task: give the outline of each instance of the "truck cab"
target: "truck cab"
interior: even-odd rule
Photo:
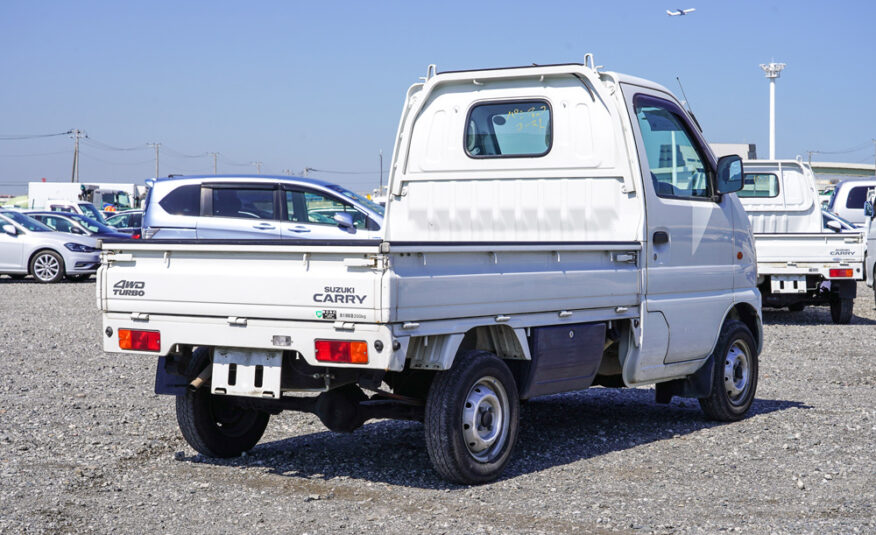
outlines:
[[[177,395],[177,414],[183,436],[199,453],[219,457],[236,456],[257,444],[271,415],[284,409],[314,412],[330,430],[351,431],[371,418],[405,418],[424,422],[425,446],[439,475],[451,481],[469,484],[496,479],[510,459],[519,429],[519,400],[602,385],[612,387],[655,385],[656,400],[664,403],[679,395],[698,399],[706,417],[730,422],[745,417],[756,392],[762,329],[754,243],[747,216],[734,192],[742,188],[743,166],[739,156],[715,158],[695,121],[671,92],[653,82],[596,68],[591,56],[582,64],[443,72],[430,65],[425,80],[408,88],[395,142],[383,229],[377,239],[316,241],[145,240],[141,243],[105,243],[96,299],[103,314],[103,349],[156,363],[156,392]]]

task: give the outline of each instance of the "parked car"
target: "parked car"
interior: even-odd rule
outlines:
[[[55,231],[36,220],[20,212],[2,210],[0,214],[0,273],[19,279],[31,274],[38,282],[49,283],[57,282],[65,276],[72,280],[83,280],[96,272],[100,262],[96,239],[83,235],[74,237],[69,234]]]
[[[874,292],[874,299],[876,299],[876,191],[871,191],[865,203],[865,208],[867,248],[865,263],[866,284],[872,287]]]
[[[198,176],[155,179],[146,200],[142,226],[144,239],[368,239],[379,235],[383,222],[383,207],[341,186],[316,179],[281,176]]]
[[[124,233],[90,218],[75,213],[53,212],[27,212],[27,215],[41,222],[54,230],[61,232],[90,236],[96,239],[132,239],[131,234]]]
[[[844,218],[824,208],[822,210],[822,217],[824,230],[829,230],[835,232],[850,232],[861,231],[861,229],[857,227],[851,222]]]
[[[868,179],[855,179],[843,181],[837,184],[833,195],[828,206],[829,210],[850,221],[857,227],[862,227],[870,221],[864,214],[864,204],[867,198],[869,192],[876,188],[876,178]]]
[[[116,229],[117,231],[133,235],[134,238],[139,238],[141,234],[142,221],[143,217],[143,210],[128,210],[118,213],[107,218],[107,225]]]

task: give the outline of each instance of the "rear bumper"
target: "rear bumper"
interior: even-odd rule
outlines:
[[[784,262],[759,262],[757,266],[758,277],[773,275],[817,275],[826,280],[864,280],[863,262],[824,263],[816,262],[809,263],[805,262],[790,263]],[[853,269],[853,277],[838,278],[830,277],[830,269]]]
[[[336,328],[332,323],[296,321],[247,319],[244,324],[231,324],[228,317],[194,317],[147,315],[141,314],[134,320],[131,314],[119,313],[103,313],[103,349],[108,352],[160,356],[166,355],[178,344],[277,351],[282,350],[296,351],[312,366],[393,371],[401,371],[404,365],[408,339],[394,337],[389,325],[365,324],[345,324],[346,328]],[[365,341],[368,345],[368,364],[354,364],[317,361],[315,357],[315,340],[334,340]],[[126,329],[157,331],[161,333],[160,352],[123,350],[119,348],[118,332],[119,328]],[[376,341],[382,342],[382,348],[379,352],[375,346]]]

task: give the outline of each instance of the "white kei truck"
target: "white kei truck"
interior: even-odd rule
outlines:
[[[825,230],[822,212],[814,175],[809,165],[799,160],[752,160],[744,162],[744,187],[737,193],[749,217],[754,234],[757,254],[758,285],[762,295],[764,307],[778,308],[787,307],[792,311],[801,311],[808,305],[829,305],[833,323],[848,324],[852,317],[853,304],[857,290],[857,282],[864,279],[865,240],[863,232],[849,231],[841,232],[837,222],[830,222]]]
[[[175,394],[178,423],[187,442],[206,457],[234,457],[257,445],[272,414],[285,410],[313,411],[331,431],[352,431],[373,417],[421,420],[431,463],[443,479],[464,484],[482,483],[499,477],[517,441],[520,400],[596,386],[618,387],[656,384],[656,401],[668,404],[673,396],[697,397],[707,418],[736,421],[747,413],[755,396],[763,331],[754,244],[747,217],[735,193],[742,186],[743,164],[737,155],[716,160],[696,123],[670,91],[647,80],[596,69],[589,54],[585,63],[437,73],[431,65],[426,78],[408,89],[394,147],[384,237],[367,241],[139,241],[104,243],[97,285],[97,304],[103,312],[103,349],[157,360],[156,392]]]

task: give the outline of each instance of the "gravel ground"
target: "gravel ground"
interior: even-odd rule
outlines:
[[[375,421],[348,435],[327,432],[314,416],[288,413],[273,418],[261,443],[245,457],[220,462],[196,455],[178,433],[172,397],[153,395],[153,359],[106,354],[100,348],[100,315],[95,309],[93,282],[44,285],[2,277],[0,287],[0,533],[255,533],[415,533],[874,533],[876,493],[876,335],[873,291],[860,284],[851,325],[832,325],[826,307],[799,312],[767,312],[758,395],[749,418],[734,424],[705,422],[695,400],[676,400],[669,406],[656,406],[651,389],[610,390],[601,388],[531,401],[523,407],[519,445],[503,478],[495,483],[471,488],[446,484],[431,470],[419,423]]]

